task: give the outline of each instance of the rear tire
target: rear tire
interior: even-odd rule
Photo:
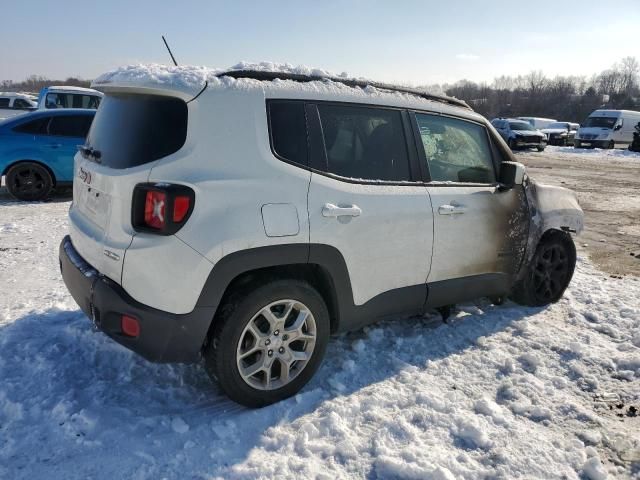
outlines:
[[[8,191],[14,198],[24,201],[38,201],[45,200],[50,194],[53,188],[53,178],[47,169],[38,163],[32,162],[21,162],[11,167],[7,173],[6,178],[6,184]]]
[[[511,297],[517,303],[528,306],[542,306],[557,302],[561,298],[570,282],[574,272],[576,260],[576,252],[574,243],[569,234],[556,230],[545,234],[538,245],[536,251],[521,280],[514,286]]]
[[[211,340],[204,352],[205,368],[212,379],[217,380],[221,388],[232,400],[249,407],[260,407],[274,403],[296,394],[313,376],[323,359],[330,333],[329,314],[323,299],[315,289],[303,281],[286,279],[264,284],[252,290],[230,295],[222,306],[220,315],[216,318]]]

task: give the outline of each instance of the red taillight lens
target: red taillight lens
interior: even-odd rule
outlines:
[[[130,337],[138,337],[140,333],[140,326],[138,320],[134,318],[127,315],[122,315],[121,320],[121,329],[124,334]]]
[[[195,194],[193,190],[187,186],[165,183],[147,183],[135,185],[132,202],[132,224],[135,230],[162,235],[170,235],[174,234],[187,222],[194,208]]]
[[[188,212],[190,207],[190,198],[187,196],[176,196],[174,200],[173,209],[173,222],[179,223],[184,219]]]
[[[156,191],[147,191],[146,193],[144,211],[144,223],[149,227],[161,230],[165,227],[166,194],[164,192]]]

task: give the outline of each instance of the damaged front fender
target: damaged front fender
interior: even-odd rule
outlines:
[[[578,202],[576,194],[572,191],[566,188],[542,184],[529,180],[526,190],[530,206],[531,217],[533,230],[540,232],[540,237],[547,231],[551,229],[560,230],[577,234],[581,233],[584,227],[584,214]]]

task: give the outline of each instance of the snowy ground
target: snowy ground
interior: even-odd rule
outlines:
[[[487,478],[640,478],[640,365],[640,280],[634,276],[618,280],[598,271],[584,258],[580,258],[574,281],[564,299],[550,308],[530,309],[510,304],[497,307],[482,303],[462,307],[450,324],[442,324],[438,317],[381,323],[366,330],[332,339],[325,363],[314,379],[296,398],[259,410],[247,410],[223,398],[199,366],[170,366],[147,363],[94,330],[66,292],[58,273],[57,246],[66,231],[67,200],[29,205],[0,199],[0,479],[173,478],[318,478],[424,479]]]

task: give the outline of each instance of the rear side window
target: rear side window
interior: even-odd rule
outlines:
[[[318,105],[327,157],[327,172],[346,177],[358,179],[392,181],[410,181],[410,167],[400,111],[378,108],[320,104]]]
[[[72,116],[54,116],[51,120],[48,131],[49,134],[55,136],[59,136],[85,138],[91,125],[92,116],[86,115],[74,115]]]
[[[13,128],[14,132],[37,135],[36,134],[47,134],[47,127],[51,117],[47,116],[48,117],[41,117],[35,120],[23,123]]]
[[[432,181],[442,181],[480,183],[495,183],[495,174],[490,146],[485,128],[478,124],[454,118],[424,114],[416,114],[416,118],[430,175]]]
[[[46,108],[90,108],[97,109],[100,102],[100,97],[91,95],[67,93],[47,93],[45,104]]]
[[[97,112],[87,139],[87,145],[101,152],[101,164],[114,168],[122,169],[141,165],[162,158],[178,151],[186,142],[188,112],[186,103],[178,98],[154,95],[124,94],[115,94],[104,97]]]
[[[272,148],[276,155],[286,160],[305,166],[308,164],[308,146],[307,139],[306,120],[304,106],[302,102],[274,101],[269,103],[269,116]]]

